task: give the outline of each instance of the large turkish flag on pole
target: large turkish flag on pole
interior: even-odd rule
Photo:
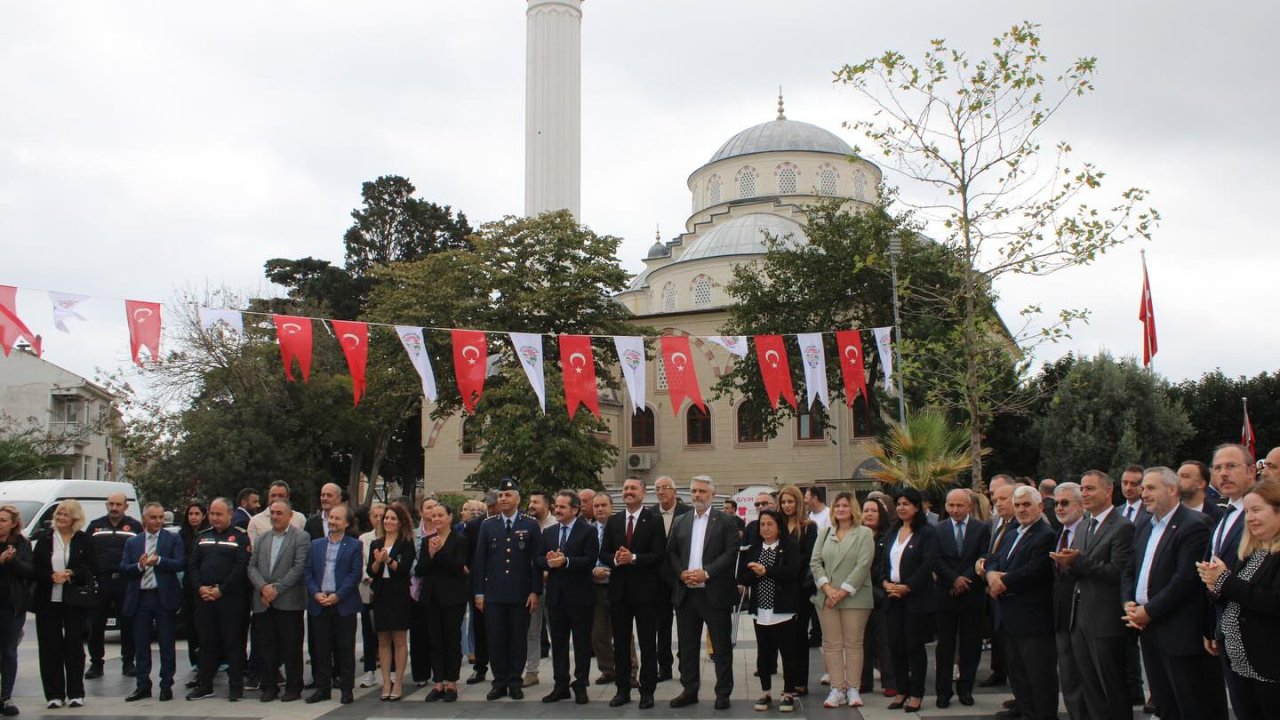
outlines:
[[[487,342],[485,333],[481,331],[455,329],[451,331],[452,339],[455,376],[464,406],[469,412],[473,411],[481,396],[486,376],[487,362]]]
[[[598,419],[600,416],[598,402],[597,383],[590,337],[581,335],[561,335],[559,339],[560,355],[566,404],[570,419],[574,416],[580,404],[586,406]]]
[[[312,323],[310,318],[284,315],[274,315],[273,320],[277,330],[277,334],[286,376],[291,381],[295,381],[292,367],[296,358],[304,383],[308,381],[312,354]]]
[[[757,335],[755,338],[756,354],[767,396],[773,409],[777,409],[779,396],[784,397],[794,409],[797,405],[784,339],[781,335]]]
[[[847,405],[852,408],[858,394],[862,395],[865,401],[869,401],[866,386],[866,376],[863,352],[860,336],[860,330],[854,330],[836,331],[837,346],[839,350],[842,375],[844,382]]]
[[[661,350],[674,415],[678,415],[684,398],[689,398],[692,403],[706,412],[707,410],[699,388],[688,337],[684,336],[662,336],[661,341]]]
[[[368,349],[368,327],[366,323],[350,321],[330,320],[337,335],[345,356],[353,382],[353,404],[358,405],[366,390],[366,373]]]
[[[135,363],[141,367],[142,363],[139,357],[139,350],[145,347],[148,351],[152,362],[159,361],[159,345],[161,333],[161,307],[159,303],[129,300],[125,302],[132,358]]]

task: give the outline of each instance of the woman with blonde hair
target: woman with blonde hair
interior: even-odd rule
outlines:
[[[807,600],[815,594],[817,589],[808,565],[818,532],[818,526],[811,521],[805,508],[802,491],[796,485],[787,485],[779,492],[778,499],[779,508],[786,521],[786,527],[782,530],[795,542],[796,549],[802,559],[803,574],[796,586],[800,593],[797,609],[796,628],[806,635],[816,612],[814,605]],[[809,675],[809,651],[799,655],[797,677],[807,679]],[[790,689],[797,696],[808,695],[807,683]]]
[[[20,511],[14,505],[1,505],[0,510],[0,715],[11,716],[18,714],[18,709],[11,700],[18,667],[18,647],[23,635],[23,628],[30,601],[30,586],[34,571],[31,545],[21,532],[23,523]]]
[[[823,707],[833,708],[845,705],[859,707],[864,704],[857,687],[862,675],[864,630],[873,606],[871,572],[874,550],[874,539],[871,530],[861,525],[860,510],[850,492],[840,492],[830,504],[831,525],[819,532],[811,557],[810,568],[817,590],[812,602],[817,606],[822,630],[822,649],[831,688]]]
[[[33,602],[36,618],[39,662],[44,693],[49,709],[83,706],[85,694],[83,681],[87,624],[84,619],[87,611],[93,607],[94,598],[88,589],[95,572],[95,559],[89,536],[81,530],[86,519],[81,505],[76,500],[64,500],[55,509],[51,530],[37,541],[32,551],[36,586]]]

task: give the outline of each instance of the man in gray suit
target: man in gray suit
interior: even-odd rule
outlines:
[[[680,677],[682,692],[669,703],[673,709],[697,703],[700,686],[700,649],[703,624],[707,627],[713,648],[716,673],[715,709],[728,709],[734,684],[732,669],[731,613],[737,598],[736,567],[739,539],[736,523],[724,512],[710,508],[716,491],[712,477],[701,475],[692,478],[690,492],[694,510],[674,519],[667,545],[668,564],[676,581],[672,591],[672,603],[676,610]]]
[[[1080,495],[1086,514],[1083,532],[1077,533],[1069,548],[1052,555],[1064,572],[1076,579],[1074,621],[1071,630],[1071,648],[1088,717],[1109,720],[1132,720],[1131,698],[1126,680],[1126,646],[1130,641],[1123,620],[1114,610],[1123,607],[1121,596],[1121,576],[1131,557],[1134,531],[1132,524],[1111,504],[1113,481],[1106,473],[1096,470],[1084,472],[1080,482]]]
[[[271,702],[279,697],[284,703],[299,699],[303,686],[303,614],[307,601],[304,577],[307,555],[311,541],[309,533],[290,524],[294,510],[284,501],[276,501],[269,506],[271,528],[256,539],[247,572],[253,587],[254,645],[259,650],[262,702]],[[284,696],[279,695],[279,667],[282,661],[285,667]]]

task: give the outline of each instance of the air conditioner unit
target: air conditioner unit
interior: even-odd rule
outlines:
[[[635,470],[648,470],[652,468],[656,460],[656,455],[653,453],[632,453],[628,455],[627,463],[628,469]]]

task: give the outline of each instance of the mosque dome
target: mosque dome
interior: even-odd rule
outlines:
[[[646,255],[646,259],[659,259],[664,257],[668,257],[672,254],[670,248],[659,239],[653,244]]]
[[[817,152],[847,156],[855,154],[853,148],[833,133],[817,126],[803,122],[779,118],[746,129],[736,134],[723,144],[709,160],[708,164],[731,158],[759,153],[785,151]]]
[[[787,243],[793,247],[805,245],[809,242],[803,228],[797,221],[778,215],[762,213],[749,213],[718,224],[692,243],[675,262],[680,263],[709,258],[739,255],[762,255],[767,252],[766,233],[781,238],[788,238]]]

